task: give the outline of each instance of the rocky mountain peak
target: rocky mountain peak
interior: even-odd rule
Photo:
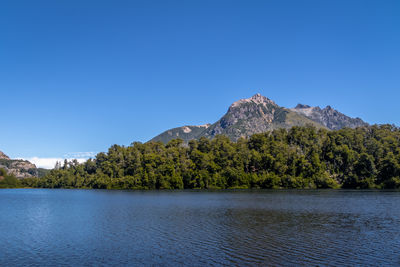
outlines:
[[[261,104],[265,106],[269,104],[271,104],[275,106],[277,106],[275,102],[270,99],[258,93],[247,99],[242,99],[235,102],[231,105],[231,108],[237,107],[247,103],[253,103],[259,105]]]
[[[311,106],[302,104],[299,103],[295,108],[296,109],[302,109],[311,108]]]

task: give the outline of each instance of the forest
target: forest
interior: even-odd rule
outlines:
[[[311,127],[293,127],[289,130],[281,129],[254,135],[248,138],[242,138],[235,142],[230,141],[226,136],[218,136],[211,140],[204,138],[193,140],[186,144],[180,139],[175,139],[165,144],[159,142],[133,143],[129,146],[112,145],[106,153],[98,153],[96,157],[81,164],[75,160],[57,164],[47,175],[41,178],[32,178],[21,180],[21,186],[43,188],[83,188],[106,189],[239,189],[262,188],[279,189],[290,188],[313,189],[319,188],[388,189],[400,188],[400,129],[392,125],[376,125],[352,129],[348,128],[333,131]]]

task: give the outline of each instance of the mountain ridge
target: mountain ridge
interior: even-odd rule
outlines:
[[[298,104],[295,108],[287,108],[279,106],[272,100],[258,93],[249,98],[243,99],[236,101],[230,105],[227,112],[215,123],[196,126],[187,125],[170,129],[154,137],[149,141],[159,141],[166,143],[172,139],[176,138],[180,138],[187,142],[193,139],[198,139],[202,137],[212,138],[220,134],[228,136],[231,140],[235,141],[242,137],[247,137],[253,134],[269,131],[281,128],[288,129],[294,126],[302,126],[311,125],[318,128],[324,128],[332,130],[336,130],[346,127],[354,128],[369,125],[359,118],[352,118],[336,110],[329,106],[323,109],[302,104]]]
[[[303,115],[316,122],[332,130],[338,130],[345,127],[354,128],[359,127],[366,126],[369,124],[356,117],[357,118],[352,118],[334,109],[329,105],[322,109],[318,106],[314,107],[307,105],[302,104],[298,104],[295,108],[291,109],[293,111]]]

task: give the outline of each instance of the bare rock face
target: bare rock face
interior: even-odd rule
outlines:
[[[343,114],[329,106],[328,106],[323,109],[319,107],[311,107],[307,105],[298,104],[294,109],[290,109],[293,111],[303,115],[312,120],[332,130],[337,130],[341,129],[345,127],[352,128],[367,126],[368,124],[363,121],[359,118],[352,118]]]
[[[26,178],[37,177],[38,175],[38,170],[35,165],[28,161],[19,159],[11,159],[6,155],[2,152],[0,150],[0,168],[2,168],[6,170],[8,174],[14,175],[15,177],[20,178]]]

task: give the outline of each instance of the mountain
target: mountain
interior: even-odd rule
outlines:
[[[197,126],[185,126],[171,129],[164,132],[149,141],[160,141],[166,143],[170,140],[176,138],[180,138],[187,142],[192,139],[198,139],[202,137],[212,138],[219,134],[227,135],[231,140],[236,140],[241,137],[246,137],[258,133],[280,128],[288,129],[294,126],[299,126],[312,125],[318,128],[324,128],[334,130],[346,127],[354,128],[369,125],[358,118],[352,118],[343,114],[329,106],[323,109],[300,104],[294,108],[290,109],[279,106],[275,102],[268,98],[259,94],[257,94],[247,99],[242,99],[233,103],[229,108],[226,114],[219,120],[213,124],[208,124]]]
[[[247,99],[242,99],[233,103],[229,108],[226,114],[219,120],[213,124],[208,124],[197,126],[184,126],[171,129],[164,132],[149,141],[159,141],[166,143],[172,139],[180,138],[187,142],[193,139],[198,139],[201,137],[212,138],[219,134],[225,135],[235,141],[241,137],[247,137],[253,134],[272,130],[280,128],[288,129],[294,126],[299,126],[312,125],[318,128],[324,128],[332,130],[340,129],[345,127],[354,128],[369,125],[359,118],[352,118],[343,114],[329,106],[323,109],[319,107],[312,107],[307,105],[299,104],[294,108],[289,109],[278,105],[270,99],[259,94],[257,94]]]
[[[0,168],[1,168],[5,169],[8,174],[13,175],[18,178],[24,178],[39,177],[43,175],[46,170],[38,168],[35,165],[28,161],[19,159],[10,159],[7,155],[0,151]]]
[[[242,137],[246,137],[256,133],[264,132],[280,128],[284,128],[287,129],[293,126],[298,126],[313,125],[319,128],[322,126],[308,118],[290,110],[279,106],[273,101],[262,95],[257,94],[252,97],[247,99],[243,99],[233,103],[229,108],[226,114],[219,120],[206,129],[202,134],[204,137],[211,138],[219,134],[227,135],[231,140],[236,140]]]
[[[325,107],[327,108],[322,109],[319,107],[312,107],[307,105],[299,104],[291,110],[308,118],[332,130],[337,130],[346,127],[350,128],[354,128],[364,126],[369,125],[363,121],[359,118],[352,118],[345,115],[334,109],[330,106]]]

